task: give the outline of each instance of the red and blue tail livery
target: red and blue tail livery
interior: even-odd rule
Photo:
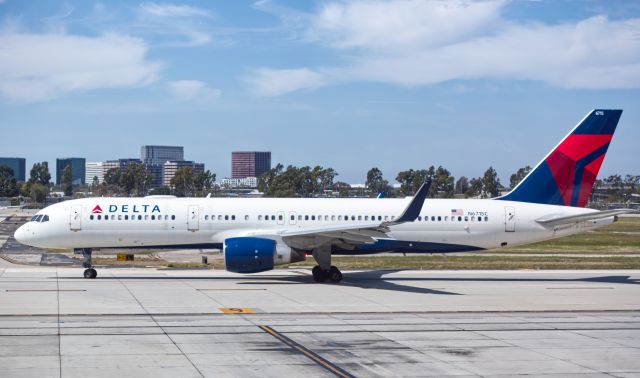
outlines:
[[[589,196],[623,110],[613,110],[597,109],[590,112],[548,155],[509,193],[497,199],[534,203],[580,207],[585,207]]]

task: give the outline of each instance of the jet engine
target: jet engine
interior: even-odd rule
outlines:
[[[229,238],[225,240],[223,252],[226,266],[226,270],[239,273],[253,273],[271,270],[274,266],[286,264],[305,260],[305,253],[280,244],[273,240],[264,238],[246,237],[237,237],[235,238]]]

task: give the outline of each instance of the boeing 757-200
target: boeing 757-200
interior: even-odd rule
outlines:
[[[388,252],[421,253],[470,251],[522,245],[586,231],[614,222],[625,209],[601,211],[585,208],[595,180],[610,143],[622,111],[598,109],[592,111],[510,192],[503,196],[491,199],[426,199],[430,183],[424,183],[413,197],[401,199],[323,198],[176,198],[172,196],[151,196],[140,198],[89,198],[66,201],[46,207],[15,232],[15,239],[23,244],[48,249],[73,249],[84,254],[85,278],[95,278],[97,274],[91,262],[92,250],[104,248],[166,248],[222,248],[227,271],[249,273],[271,270],[275,266],[304,260],[310,253],[317,263],[312,272],[316,282],[339,282],[342,278],[341,271],[331,264],[332,254],[350,254]]]

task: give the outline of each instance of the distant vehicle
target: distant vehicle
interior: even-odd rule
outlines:
[[[271,270],[275,266],[304,260],[307,254],[311,254],[318,264],[312,271],[316,282],[339,282],[343,278],[340,270],[331,264],[332,254],[350,254],[388,252],[420,253],[472,251],[531,243],[586,231],[614,222],[617,214],[626,213],[627,209],[600,211],[584,208],[622,112],[618,110],[592,110],[509,194],[493,199],[430,199],[425,202],[430,183],[424,183],[413,198],[398,199],[270,198],[177,198],[170,196],[152,196],[141,198],[92,198],[72,200],[50,206],[40,211],[28,222],[15,232],[15,239],[24,244],[47,249],[72,249],[85,255],[85,278],[95,278],[97,274],[91,263],[92,250],[103,248],[222,248],[227,269],[232,272],[249,273]]]

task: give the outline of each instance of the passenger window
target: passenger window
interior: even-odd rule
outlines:
[[[366,215],[364,220],[367,221],[368,221],[369,216],[367,215]]]
[[[138,215],[138,220],[142,220],[142,215]]]
[[[351,217],[352,222],[353,221],[355,221],[355,217],[353,214]]]
[[[387,221],[388,221],[388,216],[384,216],[384,220]]]
[[[145,215],[144,218],[145,220],[149,220],[149,216],[147,215]]]
[[[362,216],[360,214],[357,219],[359,220],[357,221],[361,221],[362,220]]]
[[[231,220],[235,220],[236,219],[235,215],[232,215],[231,218]]]
[[[175,215],[171,215],[171,220],[175,220]]]
[[[332,221],[335,221],[335,217],[336,219],[335,215],[332,215],[331,218]]]
[[[422,216],[418,216],[418,221],[422,221]]]
[[[128,220],[129,218],[128,214],[127,216],[126,214],[124,217],[125,220]]]
[[[275,220],[275,215],[272,215],[271,218],[272,221]]]
[[[379,215],[378,218],[379,222],[380,221],[382,220],[382,216]]]
[[[308,221],[309,220],[309,216],[307,215],[305,215],[305,221]]]
[[[341,221],[342,219],[342,215],[339,215],[338,217],[338,221]]]
[[[486,222],[488,221],[488,217],[486,215],[484,218],[485,223]]]
[[[91,214],[89,218],[91,219],[89,220],[91,220],[95,219],[94,218],[93,214],[92,216]]]
[[[458,216],[458,221],[462,221],[462,217],[460,216]]]
[[[262,219],[262,215],[258,215],[258,220],[261,221]]]
[[[468,220],[468,216],[465,216],[464,219],[466,223]]]
[[[209,218],[208,214],[207,216],[206,214],[204,217],[204,220],[208,220]]]
[[[435,216],[431,216],[431,221],[435,221]]]
[[[218,221],[221,221],[222,219],[222,215],[218,215]]]
[[[228,221],[229,220],[229,216],[227,215],[224,216],[225,221]]]
[[[290,218],[291,221],[294,221],[295,220],[295,216],[293,215],[291,215]]]
[[[448,216],[445,216],[444,219],[444,221],[448,221]],[[453,220],[453,217],[452,218]]]
[[[438,215],[437,220],[440,221],[442,220],[440,215],[439,217]]]
[[[151,215],[151,220],[155,220],[155,215]]]
[[[101,215],[98,215],[97,218],[97,220],[101,220]]]
[[[278,215],[278,220],[282,221],[283,219],[283,215]]]
[[[300,222],[303,218],[303,216],[302,215],[298,215],[298,219]]]
[[[315,220],[315,215],[312,215],[311,218],[312,221]]]
[[[111,220],[115,220],[115,215],[111,215]]]
[[[165,221],[169,219],[169,216],[167,215],[165,215],[164,218]],[[212,218],[213,220],[213,215]]]
[[[244,217],[245,221],[248,221],[250,219],[249,215],[245,215],[245,219]]]
[[[329,220],[329,216],[327,215],[324,216],[325,221],[328,221]]]

